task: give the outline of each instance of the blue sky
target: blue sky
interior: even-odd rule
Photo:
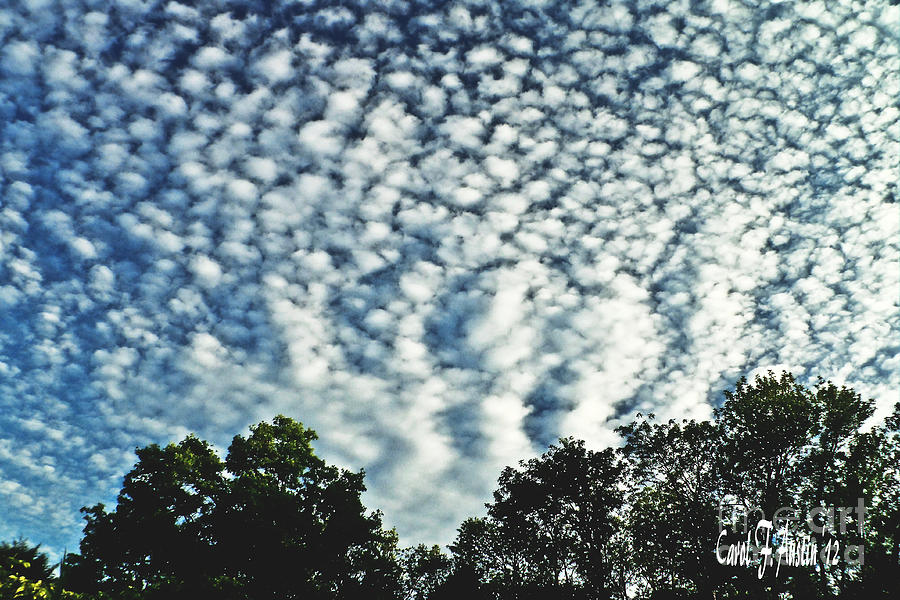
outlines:
[[[80,506],[112,501],[137,447],[196,433],[221,448],[251,424],[283,412],[319,431],[318,452],[333,463],[367,470],[367,505],[382,509],[405,543],[448,543],[461,519],[481,512],[502,467],[540,452],[559,436],[574,435],[597,447],[617,442],[612,430],[638,411],[702,419],[739,376],[770,367],[791,369],[804,383],[820,375],[852,386],[887,410],[900,388],[897,167],[900,144],[899,7],[886,1],[771,2],[711,1],[498,2],[255,2],[21,1],[0,11],[0,540],[23,535],[56,553],[80,539]]]

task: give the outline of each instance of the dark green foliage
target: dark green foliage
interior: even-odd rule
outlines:
[[[664,424],[653,423],[651,414],[648,419],[643,419],[618,429],[625,442],[621,450],[628,463],[630,504],[627,522],[628,536],[632,541],[630,560],[632,579],[657,592],[691,588],[705,594],[712,589],[720,577],[719,566],[710,550],[710,540],[716,530],[717,509],[722,496],[722,457],[720,450],[724,436],[722,428],[712,423],[685,420],[680,423],[672,420]]]
[[[616,515],[622,504],[622,492],[617,485],[623,468],[612,450],[597,452],[586,449],[583,441],[562,438],[559,446],[553,446],[541,457],[521,462],[520,469],[506,468],[501,475],[493,503],[488,505],[488,519],[468,519],[460,528],[456,542],[451,547],[456,565],[476,574],[482,590],[497,598],[515,597],[608,598],[622,583],[616,579],[617,569],[614,537],[618,523]]]
[[[21,538],[10,543],[6,542],[0,543],[0,600],[81,600],[82,597],[64,588],[64,582],[54,576],[55,565],[50,564],[47,555],[40,551],[40,545],[32,545]]]
[[[898,475],[897,437],[879,427],[860,432],[875,407],[852,390],[820,380],[812,392],[800,385],[786,372],[777,377],[771,372],[749,384],[741,378],[711,423],[651,424],[643,420],[619,429],[625,440],[623,451],[629,462],[631,478],[628,530],[633,546],[633,581],[646,597],[667,593],[702,598],[768,598],[893,597],[900,576],[896,548]],[[865,543],[865,564],[861,567],[844,560],[825,569],[808,567],[784,568],[776,578],[773,567],[762,580],[754,569],[719,565],[708,552],[718,531],[717,506],[722,502],[726,518],[732,507],[751,515],[746,521],[752,531],[760,517],[772,519],[780,507],[797,509],[803,520],[797,531],[808,533],[805,518],[812,507],[855,507],[861,497],[869,508],[862,534],[857,521],[850,517],[846,528],[832,527],[812,535],[820,551],[829,542],[838,541],[841,549]],[[736,541],[744,537],[743,523],[728,523],[731,535],[725,540]]]
[[[50,565],[47,555],[40,551],[40,544],[32,545],[20,538],[12,542],[0,542],[0,578],[5,579],[10,575],[26,578],[33,581],[47,580],[53,577],[54,566]]]
[[[80,555],[67,555],[56,585],[45,555],[21,540],[0,547],[0,591],[12,599],[21,586],[25,598],[76,597],[62,587],[96,600],[196,599],[247,600],[285,599],[526,600],[809,598],[891,599],[900,597],[900,402],[881,426],[870,423],[875,406],[850,389],[821,380],[809,391],[786,373],[769,373],[749,383],[741,378],[710,421],[655,421],[653,415],[618,428],[623,443],[619,449],[589,450],[583,441],[564,438],[542,455],[503,470],[485,516],[464,520],[447,557],[437,546],[418,545],[398,551],[396,533],[383,529],[380,512],[368,513],[360,501],[365,475],[328,466],[312,449],[315,433],[285,416],[251,427],[249,436],[235,436],[223,462],[207,443],[191,436],[176,444],[140,448],[136,466],[127,474],[113,511],[100,504],[83,510],[86,522]],[[720,527],[729,531],[725,544],[745,538],[745,522],[728,518],[744,511],[751,532],[760,518],[772,519],[778,507],[798,509],[804,520],[810,507],[856,507],[860,498],[865,504],[865,515],[849,514],[844,527],[822,515],[813,523],[826,529],[812,535],[820,550],[828,543],[840,543],[840,561],[826,568],[784,567],[776,578],[774,565],[761,580],[755,568],[720,565],[715,551]],[[845,560],[846,548],[865,545],[863,564]]]
[[[311,444],[316,434],[285,417],[276,417],[273,424],[262,423],[254,427],[248,439],[236,435],[225,463],[232,476],[229,500],[221,514],[220,530],[232,535],[219,537],[233,576],[255,582],[253,598],[281,598],[300,597],[341,598],[365,594],[370,598],[389,597],[394,593],[397,567],[393,555],[396,540],[393,533],[382,531],[380,514],[366,514],[359,497],[365,489],[362,472],[353,473],[330,466],[314,455]]]
[[[486,518],[467,519],[460,528],[452,549],[455,568],[443,588],[454,586],[460,596],[494,598],[777,598],[897,598],[900,563],[900,404],[884,426],[861,431],[874,406],[850,389],[820,380],[814,390],[805,389],[789,373],[769,373],[749,383],[741,378],[710,422],[689,421],[656,423],[651,415],[619,428],[621,461],[609,460],[606,469],[585,472],[582,458],[589,455],[580,441],[564,440],[543,456],[503,471]],[[731,530],[726,542],[744,538],[743,523],[727,519],[733,509],[745,513],[751,531],[762,516],[772,519],[777,508],[797,508],[804,517],[810,508],[855,506],[862,497],[868,508],[862,534],[852,516],[845,530],[831,530],[817,536],[819,550],[830,540],[846,545],[866,544],[863,566],[842,560],[829,568],[785,567],[776,579],[773,568],[760,580],[755,568],[719,565],[715,552],[720,513]],[[590,550],[597,540],[605,540],[605,548]]]
[[[108,512],[102,504],[84,510],[86,522],[79,560],[73,564],[70,576],[93,592],[101,591],[115,598],[189,598],[208,597],[262,600],[267,599],[394,598],[397,592],[396,535],[382,529],[380,513],[367,514],[359,498],[365,488],[362,472],[353,473],[330,466],[314,454],[311,444],[316,433],[281,415],[272,422],[252,426],[249,437],[235,436],[224,464],[207,443],[192,437],[164,448],[154,445],[137,450],[139,461],[125,479],[115,510]]]
[[[438,545],[429,547],[423,544],[404,549],[400,556],[400,563],[402,570],[402,587],[404,600],[424,600],[430,597],[440,588],[444,586],[451,571],[452,563],[449,557],[441,551]]]
[[[771,372],[765,376],[758,376],[752,386],[741,377],[733,392],[725,391],[727,401],[716,412],[716,419],[724,434],[723,449],[725,486],[738,501],[749,507],[756,506],[762,508],[766,515],[772,515],[778,507],[787,505],[793,497],[800,480],[799,461],[808,453],[819,422],[819,409],[814,394],[795,382],[790,374],[784,373],[778,379]]]

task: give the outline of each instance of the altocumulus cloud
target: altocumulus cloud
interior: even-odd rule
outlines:
[[[0,11],[0,194],[0,539],[21,533],[57,551],[79,539],[79,506],[113,498],[136,445],[175,440],[192,430],[224,449],[232,435],[281,411],[320,431],[319,451],[331,461],[368,471],[368,505],[382,508],[405,542],[448,542],[462,517],[479,513],[501,467],[538,452],[559,435],[581,436],[596,446],[614,441],[611,429],[639,409],[667,416],[705,417],[725,386],[742,374],[775,365],[790,368],[805,381],[818,375],[849,383],[887,409],[898,387],[898,244],[897,171],[900,82],[896,34],[899,7],[886,1],[744,2],[740,0],[552,2],[325,2],[61,2],[22,0]]]

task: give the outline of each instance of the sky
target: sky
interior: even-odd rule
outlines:
[[[389,0],[196,2],[18,0],[0,3],[0,541],[22,535],[54,554],[77,547],[82,525],[79,507],[113,501],[139,445],[176,442],[192,431],[224,452],[233,436],[281,412],[318,431],[317,452],[331,463],[367,472],[366,506],[381,509],[404,543],[449,543],[463,518],[482,514],[502,468],[540,453],[561,436],[576,436],[596,448],[618,443],[613,429],[642,411],[666,418],[707,418],[739,376],[787,368],[804,384],[822,375],[876,400],[881,416],[900,398],[900,215],[897,187],[900,146],[900,7],[888,1],[651,0],[406,2]]]

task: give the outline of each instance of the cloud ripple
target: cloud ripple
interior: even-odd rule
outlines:
[[[0,538],[22,533],[57,550],[78,540],[78,506],[113,498],[136,444],[173,440],[192,430],[222,447],[249,424],[283,411],[320,431],[320,451],[331,461],[368,471],[369,505],[383,508],[405,541],[447,542],[461,518],[479,512],[501,467],[539,451],[561,434],[580,436],[597,446],[615,441],[610,429],[639,409],[669,416],[705,417],[725,386],[751,370],[776,365],[848,382],[886,408],[898,387],[898,219],[896,182],[900,86],[896,39],[898,7],[879,0],[748,4],[738,0],[597,2],[347,2],[336,8],[314,0],[290,3],[205,1],[196,8],[174,2],[55,2],[26,0],[0,12],[0,194],[0,501],[6,508]]]

